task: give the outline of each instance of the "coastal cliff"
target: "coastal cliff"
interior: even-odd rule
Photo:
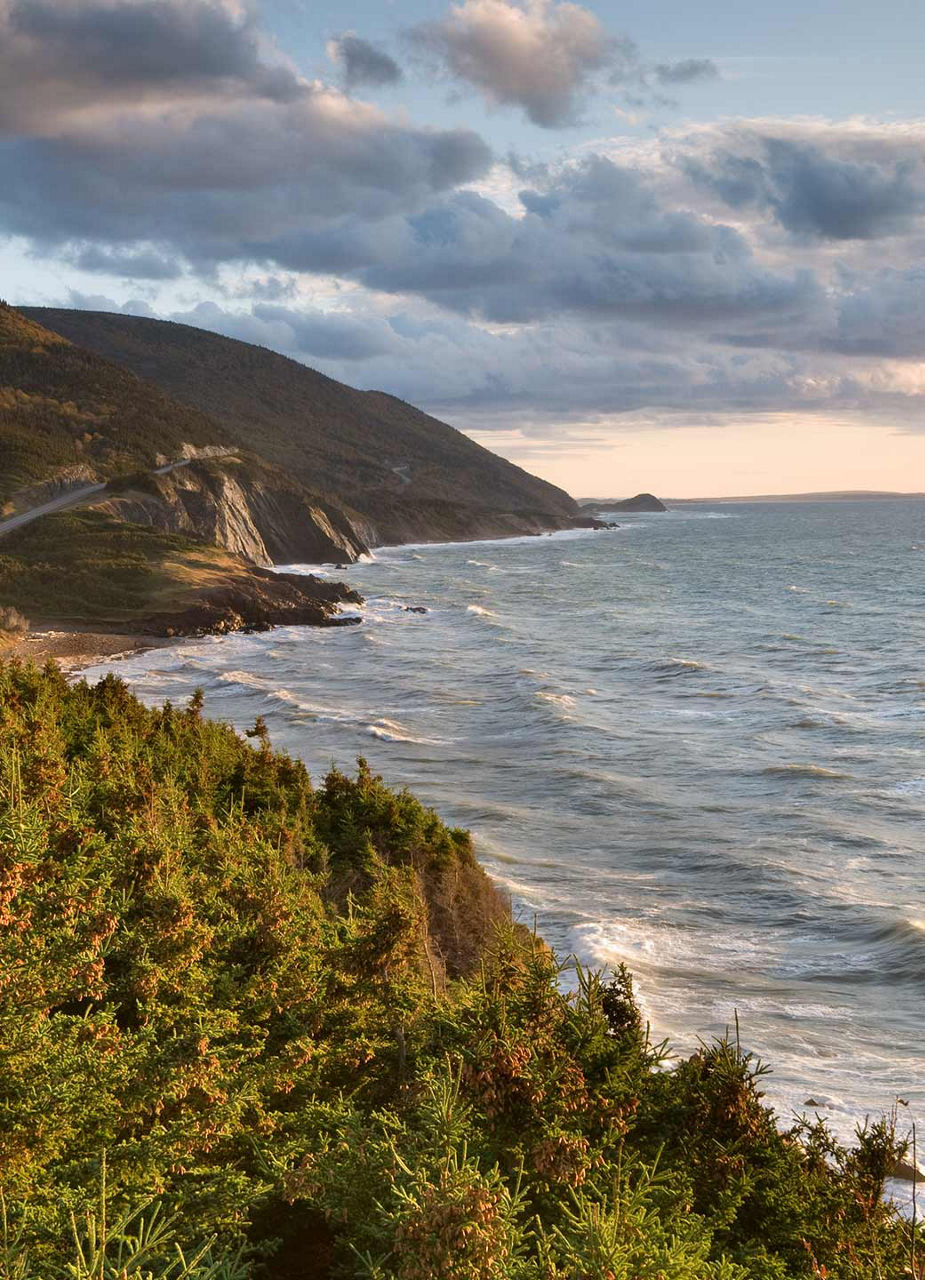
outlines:
[[[339,625],[358,622],[355,614],[342,615],[339,605],[361,603],[361,596],[346,585],[309,575],[277,573],[254,565],[222,547],[202,543],[149,526],[117,520],[103,510],[84,510],[49,515],[7,535],[0,545],[0,601],[12,604],[35,625],[161,636],[199,635],[288,624]]]
[[[121,314],[25,307],[28,318],[151,385],[177,404],[221,424],[222,436],[348,512],[368,545],[497,537],[568,528],[579,509],[568,494],[479,445],[453,427],[385,392],[357,390],[274,352],[190,326]],[[283,563],[296,558],[284,553]]]
[[[255,564],[267,567],[279,563],[331,563],[354,562],[368,549],[357,527],[342,509],[315,498],[281,472],[253,458],[228,456],[197,460],[164,474],[142,474],[122,479],[95,507],[117,519],[189,537],[229,549]]]

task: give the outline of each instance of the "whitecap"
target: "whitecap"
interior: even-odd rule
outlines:
[[[398,722],[381,717],[377,722],[366,726],[367,732],[372,736],[384,741],[407,743],[419,745],[442,745],[442,740],[418,736],[414,735],[407,727]]]
[[[541,699],[565,708],[569,708],[574,706],[574,698],[570,695],[544,691],[538,691],[535,696]]]

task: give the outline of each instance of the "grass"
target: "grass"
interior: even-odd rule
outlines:
[[[239,562],[230,553],[144,527],[118,522],[101,513],[83,510],[46,516],[5,536],[0,543],[0,597],[33,618],[76,623],[128,624],[166,609],[184,607],[222,575],[227,575]]]

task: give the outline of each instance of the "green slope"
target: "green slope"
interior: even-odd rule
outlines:
[[[68,468],[80,467],[103,478],[134,469],[155,467],[158,456],[176,458],[183,443],[199,446],[230,443],[230,436],[222,426],[195,407],[178,403],[125,368],[74,345],[8,306],[0,304],[0,505],[15,492]]]
[[[466,536],[466,521],[477,535],[479,522],[503,512],[520,514],[522,530],[568,524],[577,509],[570,496],[483,448],[458,431],[390,395],[356,390],[271,351],[184,325],[109,313],[27,308],[25,313],[57,332],[150,380],[171,396],[218,418],[238,442],[298,476],[312,488],[336,498],[374,521],[384,541],[406,540],[433,525],[433,536]],[[501,521],[497,532],[518,531],[513,521],[507,530]]]

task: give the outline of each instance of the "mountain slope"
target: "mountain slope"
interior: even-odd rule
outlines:
[[[448,425],[385,393],[358,391],[271,351],[188,326],[117,314],[26,307],[25,313],[49,328],[148,379],[173,398],[219,419],[236,443],[249,448],[316,490],[360,513],[369,523],[369,539],[381,542],[495,536],[569,526],[578,509],[569,495],[483,448]]]
[[[183,445],[203,446],[228,444],[230,437],[220,424],[195,408],[171,402],[165,394],[120,365],[111,364],[73,344],[8,307],[0,305],[0,504],[19,490],[72,469],[80,473],[79,482],[106,478],[127,469],[154,468],[161,459],[181,456]]]
[[[228,548],[257,563],[353,561],[365,550],[365,540],[344,511],[307,490],[294,476],[235,446],[231,432],[216,418],[172,398],[131,371],[69,341],[8,306],[0,305],[0,516],[27,512],[52,500],[116,478],[132,477],[134,488],[121,481],[115,494],[93,496],[119,518]],[[161,475],[153,474],[162,464],[204,454],[216,455]]]

